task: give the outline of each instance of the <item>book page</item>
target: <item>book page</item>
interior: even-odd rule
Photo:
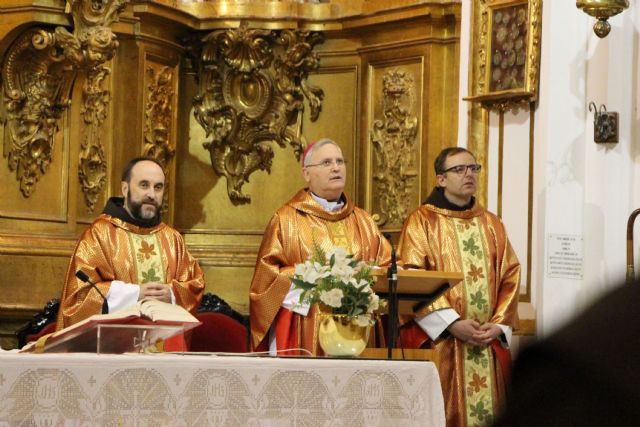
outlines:
[[[142,299],[137,305],[141,315],[155,322],[169,322],[192,323],[199,323],[199,321],[185,309],[177,304],[173,304],[151,299]]]

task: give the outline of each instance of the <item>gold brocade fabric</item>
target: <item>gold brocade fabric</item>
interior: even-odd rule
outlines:
[[[448,272],[461,271],[466,275],[463,281],[420,312],[419,317],[441,309],[453,308],[462,319],[473,318],[482,323],[487,322],[517,327],[517,310],[520,275],[520,264],[507,238],[505,228],[499,218],[476,203],[472,209],[461,211],[441,209],[429,204],[424,205],[412,213],[405,222],[398,247],[399,256],[405,267],[421,268]],[[504,398],[504,386],[501,376],[497,374],[496,360],[488,347],[483,349],[465,344],[445,332],[434,344],[440,360],[439,371],[443,389],[448,426],[489,425]]]
[[[61,298],[61,304],[57,320],[57,330],[67,327],[90,316],[101,312],[102,299],[98,293],[89,286],[76,278],[75,273],[81,269],[106,297],[112,280],[119,280],[126,283],[137,284],[149,282],[162,282],[170,285],[176,299],[176,303],[193,313],[197,309],[204,290],[204,276],[196,260],[188,253],[181,235],[177,231],[163,223],[151,228],[138,227],[102,213],[82,235],[78,242],[68,270]]]
[[[339,212],[326,212],[311,196],[306,190],[301,190],[274,214],[264,233],[250,290],[250,316],[252,347],[257,348],[264,340],[269,338],[269,330],[290,287],[295,264],[303,262],[313,254],[314,242],[327,251],[336,246],[344,247],[358,259],[375,262],[379,265],[387,265],[390,261],[390,246],[385,238],[381,236],[377,227],[368,213],[354,206],[353,201],[345,196],[346,204]],[[312,307],[307,317],[294,314],[294,320],[297,324],[299,347],[307,349],[315,355],[321,353],[317,341],[316,307]]]

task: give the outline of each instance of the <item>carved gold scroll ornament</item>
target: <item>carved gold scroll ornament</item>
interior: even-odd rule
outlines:
[[[110,100],[110,93],[101,87],[109,71],[103,64],[111,59],[118,45],[116,37],[108,26],[116,19],[128,0],[68,0],[68,9],[72,13],[74,24],[73,34],[63,27],[56,27],[54,31],[38,28],[31,28],[22,33],[13,43],[6,54],[2,68],[2,78],[4,93],[5,148],[4,153],[10,170],[15,171],[23,196],[28,197],[33,193],[35,185],[51,164],[55,133],[58,128],[57,122],[70,102],[69,96],[77,73],[80,69],[86,72],[86,80],[83,89],[83,99],[82,114],[85,122],[86,130],[79,157],[79,177],[87,206],[91,210],[106,181],[106,168],[104,154],[99,130],[106,116],[106,107]]]
[[[324,39],[320,33],[287,30],[277,31],[249,28],[244,24],[238,28],[212,32],[203,38],[204,45],[198,60],[199,91],[193,102],[195,118],[204,129],[208,140],[202,145],[209,151],[213,169],[218,175],[226,178],[228,195],[234,204],[250,203],[250,196],[242,192],[242,188],[254,171],[263,170],[270,172],[274,152],[271,146],[273,142],[284,148],[287,144],[292,147],[298,160],[307,143],[301,133],[301,119],[304,109],[304,99],[309,103],[311,120],[315,121],[319,115],[323,94],[323,90],[307,83],[308,72],[318,69],[319,61],[313,47]]]

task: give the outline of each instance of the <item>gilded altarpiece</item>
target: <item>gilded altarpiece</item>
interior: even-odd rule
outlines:
[[[397,232],[403,216],[419,204],[434,183],[431,168],[433,157],[443,146],[456,145],[460,1],[403,1],[400,6],[388,1],[333,0],[316,4],[286,1],[220,6],[221,2],[145,1],[128,2],[118,21],[110,24],[119,44],[91,75],[82,69],[75,80],[68,105],[60,110],[51,146],[51,161],[28,198],[24,196],[15,170],[10,170],[5,156],[0,166],[0,307],[0,338],[5,349],[14,328],[41,308],[51,298],[58,296],[76,238],[101,210],[107,197],[120,194],[120,172],[126,161],[137,155],[150,154],[164,164],[168,180],[164,220],[183,232],[190,252],[199,260],[206,274],[207,291],[216,293],[241,312],[248,313],[248,291],[263,231],[271,215],[303,185],[298,157],[301,146],[325,136],[338,141],[348,162],[346,191],[361,206],[372,213],[385,213],[389,218],[382,228]],[[195,113],[201,92],[197,65],[189,60],[190,40],[241,28],[272,34],[294,33],[304,41],[307,34],[321,33],[324,41],[293,49],[276,70],[282,73],[289,63],[303,72],[287,80],[276,74],[270,77],[287,94],[303,95],[283,110],[287,115],[285,136],[300,143],[262,141],[272,149],[269,168],[257,168],[240,180],[240,193],[251,198],[240,203],[230,197],[228,179],[234,168],[218,174],[212,163],[212,152],[204,144],[213,140]],[[46,8],[15,0],[20,6],[8,9],[0,3],[0,54],[3,58],[20,32],[5,23],[16,21],[16,26],[66,27],[69,34],[74,34],[73,17],[63,0],[40,0]],[[389,169],[382,166],[383,157],[376,158],[375,143],[380,154],[399,143],[409,156]],[[230,103],[239,102],[250,105],[257,86],[247,85],[242,98],[231,93]],[[121,3],[117,0],[82,0],[78,5],[102,7]],[[273,132],[273,121],[266,121],[258,131]],[[394,197],[384,200],[378,196],[386,187]],[[392,212],[390,206],[399,199],[403,209]],[[394,136],[397,125],[404,135],[399,139]],[[304,66],[297,63],[296,58],[312,61]]]

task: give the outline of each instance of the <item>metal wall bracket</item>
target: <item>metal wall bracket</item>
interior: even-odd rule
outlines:
[[[599,109],[594,102],[590,102],[588,109],[594,112],[594,141],[597,143],[618,143],[619,139],[619,127],[618,112],[607,112],[605,104],[601,105]]]

